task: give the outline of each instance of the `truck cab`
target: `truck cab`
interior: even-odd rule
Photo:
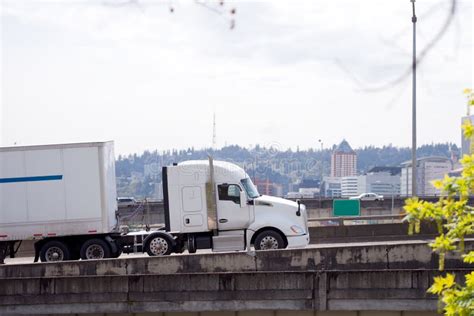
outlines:
[[[228,162],[208,160],[210,161],[189,161],[164,167],[162,171],[164,196],[165,226],[166,233],[173,236],[172,240],[162,232],[151,234],[144,243],[146,251],[151,255],[163,255],[186,247],[191,254],[198,249],[211,249],[215,251],[235,251],[248,249],[253,245],[256,250],[262,250],[305,247],[309,242],[306,208],[303,204],[281,198],[261,195],[246,172],[237,165]]]

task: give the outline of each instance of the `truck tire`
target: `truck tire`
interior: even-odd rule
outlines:
[[[283,237],[278,233],[272,230],[267,230],[260,232],[256,237],[254,242],[254,246],[255,250],[267,250],[282,249],[286,247]]]
[[[53,240],[45,243],[41,248],[40,253],[40,258],[41,262],[56,262],[61,261],[70,260],[70,252],[66,244],[62,242],[57,240]]]
[[[106,258],[111,258],[111,251],[109,246],[103,239],[93,238],[95,239],[90,239],[85,242],[82,246],[80,252],[81,259],[86,260],[94,260]]]
[[[156,234],[158,235],[151,236],[148,238],[145,244],[144,249],[150,257],[151,256],[163,256],[171,254],[171,253],[173,249],[173,244],[171,240],[165,236],[160,234]]]
[[[188,235],[187,246],[188,251],[191,255],[192,254],[196,253],[197,249],[195,236],[193,235]]]

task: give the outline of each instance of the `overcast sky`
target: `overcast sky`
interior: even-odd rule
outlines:
[[[281,148],[319,148],[318,138],[327,147],[346,138],[352,146],[381,145],[411,146],[411,78],[377,92],[370,90],[385,85],[405,73],[410,64],[412,39],[411,4],[409,0],[257,1],[235,1],[220,7],[216,1],[208,1],[209,9],[190,1],[155,1],[135,0],[47,1],[1,0],[1,79],[0,146],[84,141],[115,140],[116,153],[140,152],[146,150],[212,146],[212,118],[215,111],[217,122],[217,145],[271,145]],[[471,1],[458,1],[456,15],[446,33],[421,63],[418,74],[418,143],[445,142],[460,142],[460,118],[467,112],[462,89],[473,86],[472,23],[473,10]],[[418,30],[417,37],[419,52],[437,34],[447,16],[451,1],[417,0]],[[231,31],[228,10],[236,7],[235,28]],[[170,13],[170,3],[175,11]]]

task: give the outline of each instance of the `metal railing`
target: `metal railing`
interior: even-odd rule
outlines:
[[[407,214],[403,213],[401,214],[373,215],[357,216],[330,217],[308,218],[308,223],[318,223],[323,224],[319,226],[345,226],[345,222],[350,221],[352,225],[365,224],[382,224],[381,221],[387,222],[385,221],[390,221],[390,223],[400,223]],[[133,224],[123,226],[128,226],[131,231],[135,230],[139,230],[147,228],[152,229],[158,229],[164,227],[164,223],[159,223],[147,225],[143,224]],[[369,223],[360,223],[363,221],[369,221]]]

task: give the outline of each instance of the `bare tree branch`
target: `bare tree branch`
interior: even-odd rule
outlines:
[[[359,79],[346,67],[343,64],[340,60],[336,59],[335,62],[338,67],[346,73],[347,73],[352,80],[358,85],[361,90],[368,92],[377,92],[389,89],[403,82],[407,78],[411,75],[412,71],[412,65],[409,66],[400,76],[395,79],[378,86],[369,87],[365,84]],[[456,11],[457,4],[457,0],[451,0],[449,12],[445,20],[440,29],[436,34],[421,51],[418,55],[416,59],[416,67],[423,61],[427,54],[439,41],[444,35],[453,21]],[[427,16],[434,12],[435,9],[438,9],[438,5],[426,13]]]

